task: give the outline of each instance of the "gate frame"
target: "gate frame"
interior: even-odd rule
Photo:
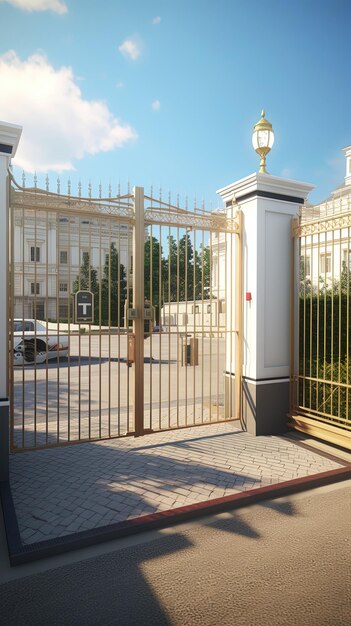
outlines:
[[[144,189],[141,187],[134,187],[133,191],[134,201],[134,212],[135,218],[133,232],[133,306],[136,310],[137,317],[133,321],[133,330],[135,337],[134,388],[134,416],[135,436],[140,436],[144,434],[144,234],[145,230],[144,209]]]
[[[135,436],[167,431],[228,422],[239,420],[243,427],[241,411],[242,396],[243,320],[243,280],[242,263],[243,247],[242,224],[242,212],[239,205],[232,203],[230,217],[225,207],[220,214],[208,213],[206,217],[202,216],[207,222],[207,228],[201,227],[205,231],[235,236],[235,290],[231,290],[235,295],[235,313],[236,329],[228,330],[235,333],[235,365],[236,369],[233,417],[219,420],[155,430],[145,427],[144,412],[144,265],[144,237],[145,227],[149,225],[168,226],[189,228],[188,220],[192,220],[192,226],[199,228],[199,216],[194,212],[180,209],[179,204],[175,207],[158,199],[145,195],[143,187],[133,187],[134,205],[133,254],[138,255],[135,265],[133,260],[133,306],[136,310],[136,317],[133,321],[133,332],[135,340],[135,351],[134,406],[138,408],[138,413],[135,407],[135,432]],[[146,199],[151,202],[151,208],[147,212],[145,204]],[[138,379],[137,366],[139,374],[140,390],[136,384]],[[213,228],[212,223],[219,225],[217,230]],[[179,212],[178,217],[174,213],[174,209]],[[152,206],[155,201],[160,207]],[[163,213],[166,205],[167,213]],[[138,281],[137,276],[143,279]]]
[[[15,156],[22,132],[22,127],[11,123],[0,122],[0,266],[1,270],[0,279],[1,298],[0,303],[0,481],[8,481],[9,473],[10,430],[9,421],[10,404],[9,397],[9,359],[8,348],[9,328],[8,305],[9,283],[9,248],[11,244],[8,238],[9,228],[9,195],[10,177],[8,171],[12,158]]]
[[[338,213],[330,216],[307,219],[301,209],[298,217],[291,220],[291,329],[291,344],[290,406],[288,416],[288,426],[300,432],[315,437],[347,449],[351,449],[351,431],[319,419],[318,417],[300,409],[298,401],[300,372],[299,367],[299,284],[301,245],[301,236],[308,236],[312,237],[316,234],[332,232],[351,227],[351,211]],[[334,239],[331,240],[332,254],[334,254]]]
[[[86,438],[80,438],[80,425],[78,439],[59,440],[59,428],[57,432],[57,441],[37,444],[35,425],[34,445],[13,446],[14,423],[13,400],[11,404],[11,449],[16,452],[69,445],[112,438],[128,436],[140,436],[149,433],[231,421],[239,419],[241,393],[242,341],[242,293],[238,291],[242,280],[242,264],[241,214],[239,210],[229,216],[225,211],[218,213],[205,211],[204,208],[191,211],[163,202],[159,199],[144,195],[144,187],[134,187],[133,192],[123,196],[105,198],[92,198],[89,192],[89,198],[71,196],[69,187],[68,195],[61,194],[38,188],[35,181],[34,187],[20,187],[10,174],[10,182],[11,201],[10,208],[11,214],[18,208],[23,214],[27,210],[52,212],[56,214],[71,214],[77,217],[115,217],[118,222],[131,224],[133,237],[133,307],[136,311],[132,329],[135,346],[135,357],[132,382],[134,389],[132,390],[134,415],[134,429],[122,434],[93,436]],[[233,236],[235,241],[236,269],[237,280],[235,294],[235,303],[237,328],[235,332],[236,342],[236,364],[238,375],[235,383],[238,391],[235,402],[235,412],[228,418],[164,428],[153,430],[145,427],[144,408],[144,260],[145,226],[156,225],[161,226],[188,228],[213,233],[223,233],[224,237]],[[11,281],[11,293],[9,313],[9,319],[13,318],[14,298],[14,274]],[[14,273],[14,245],[11,245],[11,271]],[[11,372],[11,382],[10,389],[13,399],[13,372]],[[11,230],[11,241],[15,237],[12,225]],[[131,335],[127,324],[127,341]],[[127,303],[129,303],[129,290],[127,285]],[[11,189],[11,180],[15,187]],[[227,323],[225,329],[229,333]],[[146,206],[149,201],[152,206]]]

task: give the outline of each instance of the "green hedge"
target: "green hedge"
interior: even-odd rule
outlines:
[[[331,419],[337,423],[340,417],[347,417],[351,422],[351,319],[350,300],[345,293],[337,294],[320,294],[319,298],[314,294],[310,293],[306,298],[300,297],[299,318],[299,370],[301,376],[323,379],[328,382],[312,381],[301,379],[299,387],[299,404],[307,409],[331,416]],[[339,386],[337,382],[348,385],[348,387]]]
[[[351,422],[351,367],[347,367],[347,360],[342,361],[332,364],[322,360],[317,361],[313,361],[309,373],[305,371],[305,375],[325,380],[329,382],[302,380],[300,378],[299,395],[299,404],[304,407],[333,417],[336,424],[339,417],[346,418]],[[303,374],[303,362],[300,366],[300,373]],[[338,381],[349,386],[349,387],[336,384]]]
[[[349,359],[351,356],[351,323],[350,298],[348,302],[346,294],[330,296],[332,295],[322,295],[318,298],[314,295],[307,296],[305,300],[301,297],[299,311],[299,322],[300,326],[299,333],[299,344],[300,358],[304,358],[306,365],[310,360],[323,359],[330,364],[332,361],[344,360],[347,356],[347,336],[349,339]],[[347,314],[349,310],[349,319],[347,319]]]

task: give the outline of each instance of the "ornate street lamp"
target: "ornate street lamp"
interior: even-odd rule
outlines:
[[[268,173],[266,170],[266,157],[272,147],[274,143],[274,134],[272,125],[265,117],[265,113],[262,109],[261,115],[261,119],[255,124],[252,137],[252,143],[255,150],[260,156],[260,166],[259,173]]]

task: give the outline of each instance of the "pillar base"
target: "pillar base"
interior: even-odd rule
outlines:
[[[289,399],[290,383],[289,379],[258,380],[254,380],[243,378],[242,385],[242,420],[246,431],[254,435],[271,435],[283,433],[287,431],[287,415],[289,411]]]
[[[0,481],[9,481],[9,401],[6,399],[1,399],[0,402]]]
[[[242,425],[244,430],[256,436],[261,435],[271,435],[285,433],[288,429],[287,424],[289,408],[289,402],[290,382],[287,378],[268,380],[256,380],[248,379],[244,377],[242,381],[242,407],[241,416],[235,414],[235,375],[225,372],[224,377],[225,403],[225,419],[240,419]]]

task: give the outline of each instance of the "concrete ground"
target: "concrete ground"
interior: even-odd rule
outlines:
[[[270,501],[174,527],[124,539],[9,569],[3,530],[0,522],[0,606],[1,623],[7,626],[152,626],[349,626],[351,611],[351,558],[350,541],[351,481]]]
[[[274,484],[335,469],[342,466],[342,461],[335,460],[301,444],[300,440],[279,436],[255,437],[238,429],[233,422],[151,434],[140,438],[115,439],[60,448],[12,454],[10,460],[11,486],[22,543],[30,544],[104,526],[154,513],[214,499],[263,486]]]
[[[55,360],[35,366],[15,367],[13,374],[13,393],[14,421],[13,444],[18,448],[83,439],[124,435],[135,430],[133,400],[134,378],[134,367],[127,367],[127,337],[123,335],[70,336],[69,358],[62,358],[59,363]],[[181,366],[182,342],[179,334],[157,333],[144,341],[145,358],[144,365],[144,427],[156,430],[173,427],[191,425],[224,419],[223,372],[225,368],[225,339],[218,336],[210,338],[201,334],[198,339],[199,362],[197,366]]]

